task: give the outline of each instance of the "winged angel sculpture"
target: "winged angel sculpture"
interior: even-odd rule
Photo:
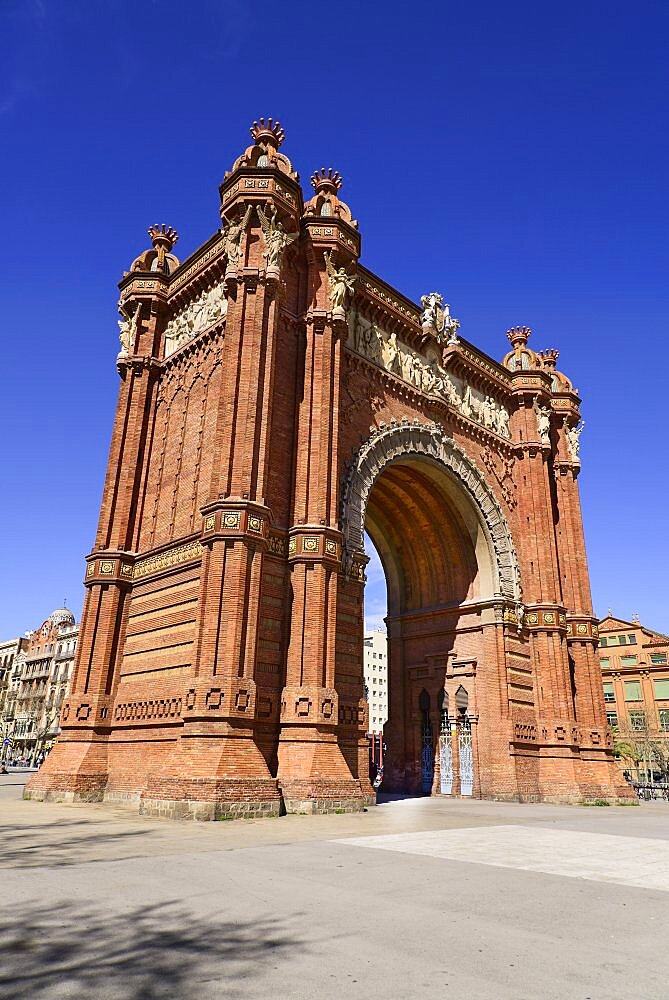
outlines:
[[[332,263],[332,255],[324,254],[327,276],[328,276],[330,297],[333,312],[337,311],[341,311],[345,313],[348,303],[350,295],[352,294],[355,281],[355,277],[347,273],[344,267],[336,268]]]
[[[259,205],[257,211],[265,241],[265,249],[264,256],[267,270],[279,270],[281,259],[284,250],[298,237],[298,232],[292,233],[287,233],[277,216],[276,208],[274,206],[269,218]]]
[[[238,267],[241,251],[241,244],[243,236],[246,230],[252,209],[252,205],[249,205],[243,218],[236,223],[230,222],[224,230],[225,241],[224,242],[224,251],[227,255],[227,269],[234,270]]]

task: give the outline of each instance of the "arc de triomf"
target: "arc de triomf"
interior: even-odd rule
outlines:
[[[62,709],[60,738],[25,793],[34,798],[137,801],[143,813],[199,818],[360,809],[374,800],[368,769],[368,713],[363,678],[364,530],[380,553],[388,584],[389,694],[384,790],[506,799],[572,801],[623,796],[605,717],[578,489],[580,399],[568,378],[556,369],[557,351],[532,351],[525,326],[510,330],[511,349],[500,364],[466,341],[440,294],[425,294],[420,308],[360,264],[360,234],[332,169],[313,174],[314,195],[305,203],[298,176],[282,151],[283,129],[271,120],[253,124],[252,142],[220,184],[222,228],[182,264],[173,253],[178,234],[165,226],[150,229],[153,248],[139,255],[120,283],[120,388],[97,537],[85,573],[86,596],[72,690]]]

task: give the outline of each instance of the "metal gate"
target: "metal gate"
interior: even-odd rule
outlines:
[[[440,789],[441,793],[450,795],[452,793],[453,779],[453,759],[451,727],[447,719],[444,719],[441,726],[440,743]]]
[[[431,723],[428,719],[423,722],[422,733],[423,731],[421,761],[421,787],[422,793],[427,795],[431,794],[434,775],[434,752],[432,736],[432,727]]]
[[[474,775],[472,741],[471,724],[467,718],[463,718],[458,725],[459,776],[460,782],[460,792],[461,796],[471,796],[473,792],[473,781]]]

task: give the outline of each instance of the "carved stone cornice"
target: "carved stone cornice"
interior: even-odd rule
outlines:
[[[161,367],[161,362],[153,356],[149,355],[130,355],[121,353],[117,356],[116,363],[119,374],[124,382],[128,373],[131,373],[134,378],[141,378],[146,371],[153,375],[157,375],[160,371]]]
[[[241,202],[246,203],[251,202],[264,204],[270,197],[285,214],[295,218],[302,215],[303,207],[302,189],[299,182],[280,170],[275,166],[269,165],[264,167],[240,166],[227,175],[219,189],[221,200],[221,212],[226,218],[234,206]]]
[[[320,259],[323,251],[337,247],[341,251],[350,256],[356,258],[360,256],[361,242],[359,232],[344,220],[336,216],[323,217],[309,216],[304,216],[301,221],[301,226],[309,241],[309,246],[313,247],[313,255],[320,265]]]
[[[151,299],[156,297],[167,300],[169,292],[169,286],[170,276],[159,272],[131,271],[125,275],[118,285],[124,302],[142,299]]]
[[[179,293],[181,288],[195,276],[200,274],[211,264],[222,256],[225,242],[223,233],[219,230],[211,236],[209,240],[205,243],[179,266],[169,277],[168,295],[170,300]]]
[[[504,397],[505,401],[511,401],[513,394],[508,371],[491,359],[485,357],[463,338],[458,337],[458,343],[446,347],[443,354],[443,365],[447,370],[462,374],[470,383],[478,388],[482,386],[486,389]]]

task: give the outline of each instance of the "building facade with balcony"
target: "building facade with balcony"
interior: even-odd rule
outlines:
[[[39,628],[27,633],[20,651],[15,657],[12,678],[10,734],[13,758],[33,762],[50,748],[59,730],[60,708],[69,688],[73,667],[78,634],[78,626],[71,612],[65,607],[53,612]]]
[[[4,743],[5,739],[10,738],[13,723],[18,682],[16,676],[16,669],[17,659],[27,643],[25,636],[0,642],[0,737],[2,741],[0,748],[0,760],[4,760],[7,755],[7,748]]]

